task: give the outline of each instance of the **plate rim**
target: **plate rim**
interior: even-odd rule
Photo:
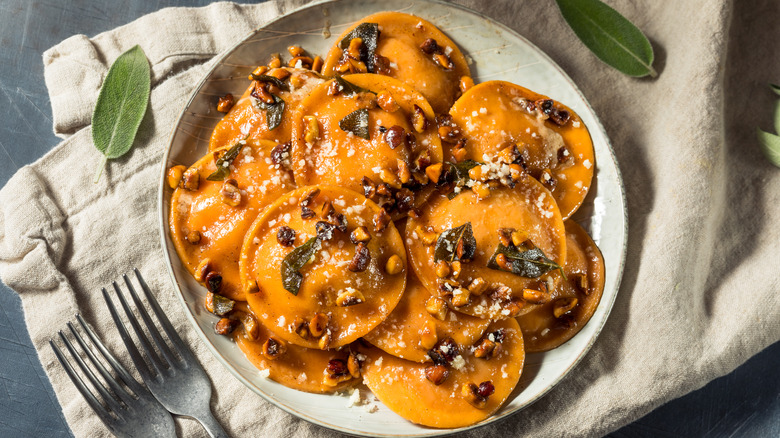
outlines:
[[[625,184],[612,143],[598,115],[575,82],[549,55],[525,37],[506,25],[480,12],[459,4],[441,0],[413,0],[412,2],[427,3],[455,8],[489,22],[501,30],[521,40],[535,51],[540,57],[557,71],[582,100],[586,108],[593,116],[596,129],[601,132],[611,160],[614,164],[623,212],[622,248],[620,250],[620,261],[615,282],[615,292],[609,301],[603,318],[594,331],[591,338],[568,367],[541,391],[523,405],[513,410],[501,413],[500,410],[481,422],[464,427],[447,429],[427,428],[428,433],[420,434],[400,434],[394,433],[377,435],[348,429],[312,417],[307,414],[281,403],[243,376],[206,336],[192,313],[184,296],[183,289],[174,272],[168,245],[168,229],[165,200],[167,173],[174,138],[186,114],[185,110],[181,111],[167,139],[164,152],[161,159],[157,201],[159,236],[167,270],[174,286],[177,298],[191,326],[218,362],[243,384],[266,401],[288,413],[318,426],[354,436],[415,437],[432,437],[448,435],[472,430],[504,420],[536,403],[561,382],[582,360],[592,348],[609,318],[621,286],[625,266],[628,240],[628,214]],[[349,0],[316,0],[290,10],[266,22],[252,30],[235,44],[209,60],[213,65],[203,76],[195,87],[183,108],[188,108],[193,102],[208,79],[226,58],[253,36],[257,35],[262,29],[301,11],[329,4],[345,3]]]

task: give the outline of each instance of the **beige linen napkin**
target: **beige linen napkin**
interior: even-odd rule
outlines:
[[[772,55],[771,42],[780,40],[775,0],[658,2],[650,1],[615,2],[620,11],[645,31],[655,45],[659,79],[631,79],[603,65],[578,42],[549,1],[462,1],[513,28],[546,52],[574,78],[604,124],[614,146],[626,184],[630,223],[627,261],[621,289],[611,315],[596,344],[574,371],[542,400],[505,421],[471,432],[471,436],[598,436],[640,417],[655,407],[732,370],[754,354],[780,338],[780,284],[777,274],[780,173],[764,161],[754,141],[754,126],[771,127],[771,95],[763,85],[780,75],[780,58]],[[39,161],[20,170],[0,192],[0,277],[21,296],[30,335],[75,436],[110,436],[70,383],[45,342],[80,311],[116,353],[124,352],[98,291],[135,265],[142,271],[182,337],[187,340],[216,385],[211,405],[224,427],[235,436],[336,436],[334,432],[303,422],[264,402],[221,367],[188,325],[170,283],[159,244],[155,210],[161,156],[177,116],[197,82],[210,68],[210,60],[261,24],[295,6],[288,2],[243,6],[221,3],[198,9],[168,8],[91,39],[78,34],[44,53],[45,76],[53,108],[55,132],[66,139]],[[111,163],[97,186],[90,181],[99,156],[91,145],[90,114],[109,64],[122,52],[137,43],[143,47],[153,67],[153,87],[150,108],[132,153]],[[181,436],[202,436],[204,431],[191,420],[177,420]]]

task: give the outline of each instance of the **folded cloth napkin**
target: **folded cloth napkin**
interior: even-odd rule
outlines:
[[[534,2],[461,0],[465,4],[517,30],[551,56],[574,78],[603,122],[615,148],[626,185],[630,222],[627,261],[621,289],[605,328],[587,356],[553,391],[529,408],[500,423],[466,434],[474,436],[597,436],[621,426],[735,368],[752,355],[780,339],[777,256],[780,216],[780,173],[763,159],[754,141],[754,126],[770,126],[772,96],[763,86],[780,72],[780,60],[770,48],[778,39],[776,0],[660,2],[647,1],[622,2],[616,6],[645,32],[654,43],[660,75],[657,79],[631,79],[600,63],[572,34],[551,2]],[[31,337],[75,436],[110,436],[69,381],[45,343],[78,311],[92,324],[114,352],[124,352],[98,291],[136,265],[144,274],[179,333],[189,343],[215,384],[212,405],[218,419],[234,436],[329,436],[338,434],[310,424],[271,406],[232,377],[214,358],[189,327],[165,269],[155,213],[161,157],[177,117],[199,79],[209,70],[212,58],[267,21],[302,3],[282,2],[245,6],[222,2],[198,9],[168,8],[91,39],[77,34],[44,53],[45,76],[54,114],[54,132],[66,139],[38,162],[21,169],[0,192],[0,276],[21,296]],[[91,144],[90,114],[109,65],[121,53],[137,43],[143,47],[152,65],[153,83],[150,106],[134,148],[126,157],[112,161],[98,184],[91,183],[94,168],[100,157]],[[203,436],[203,430],[191,420],[177,419],[181,436]],[[751,35],[752,29],[767,29],[768,35]]]

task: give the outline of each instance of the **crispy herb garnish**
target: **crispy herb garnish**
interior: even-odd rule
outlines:
[[[362,108],[364,109],[359,109],[345,116],[339,123],[339,127],[344,131],[353,133],[355,135],[364,139],[369,140],[369,116],[368,109]]]
[[[321,247],[321,242],[319,237],[315,236],[306,241],[304,244],[294,249],[286,256],[282,262],[281,269],[282,280],[283,286],[286,290],[294,295],[297,295],[304,276],[299,272],[305,264],[310,261]]]
[[[364,93],[373,93],[372,91],[361,87],[354,84],[348,81],[342,77],[337,75],[333,78],[339,86],[339,91],[346,96],[350,96],[355,94]]]
[[[510,272],[523,277],[536,278],[552,270],[558,269],[565,278],[565,275],[561,266],[548,258],[540,248],[536,247],[522,250],[514,246],[505,246],[499,242],[497,249],[488,262],[487,267],[491,269]],[[510,269],[507,271],[499,266],[496,259],[499,254],[503,254],[508,260]]]
[[[437,240],[434,253],[434,263],[443,260],[450,262],[458,260],[466,261],[472,259],[476,250],[476,241],[473,235],[471,223],[467,222],[461,226],[451,229],[445,231],[440,234]]]
[[[474,167],[484,164],[473,160],[467,160],[457,163],[450,163],[449,170],[447,174],[448,182],[454,183],[454,187],[464,187],[471,179],[469,176],[469,171]],[[455,198],[459,193],[452,191],[447,195],[449,200]]]
[[[289,86],[283,81],[275,77],[268,75],[257,75],[252,72],[251,76],[253,80],[261,82],[268,82],[274,85],[278,88],[282,90],[289,90]]]
[[[217,170],[208,176],[206,180],[215,181],[223,181],[230,173],[229,165],[238,155],[244,145],[240,141],[237,142],[220,157],[216,162]]]
[[[272,94],[274,100],[274,104],[267,104],[259,99],[255,98],[256,107],[261,110],[266,110],[266,122],[269,130],[272,130],[276,128],[281,124],[286,102],[279,97]]]
[[[360,52],[360,60],[366,65],[368,72],[374,73],[374,57],[378,42],[379,34],[379,27],[377,23],[362,23],[350,32],[340,41],[339,46],[342,50],[347,50],[352,39],[357,38],[362,38],[362,46]]]

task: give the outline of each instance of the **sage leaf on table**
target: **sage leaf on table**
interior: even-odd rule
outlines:
[[[757,129],[757,134],[761,148],[767,159],[775,166],[780,167],[780,136]]]
[[[778,95],[780,96],[780,86],[775,84],[769,84],[771,89]]]
[[[148,107],[151,83],[150,66],[142,47],[136,45],[118,57],[111,66],[101,88],[92,117],[92,136],[94,145],[103,155],[93,182],[97,183],[108,160],[120,157],[129,151],[133,144],[139,127]]]
[[[563,17],[580,40],[602,61],[627,75],[637,77],[647,76],[656,77],[657,73],[652,67],[654,56],[651,44],[642,32],[633,24],[614,9],[599,0],[556,0]]]

